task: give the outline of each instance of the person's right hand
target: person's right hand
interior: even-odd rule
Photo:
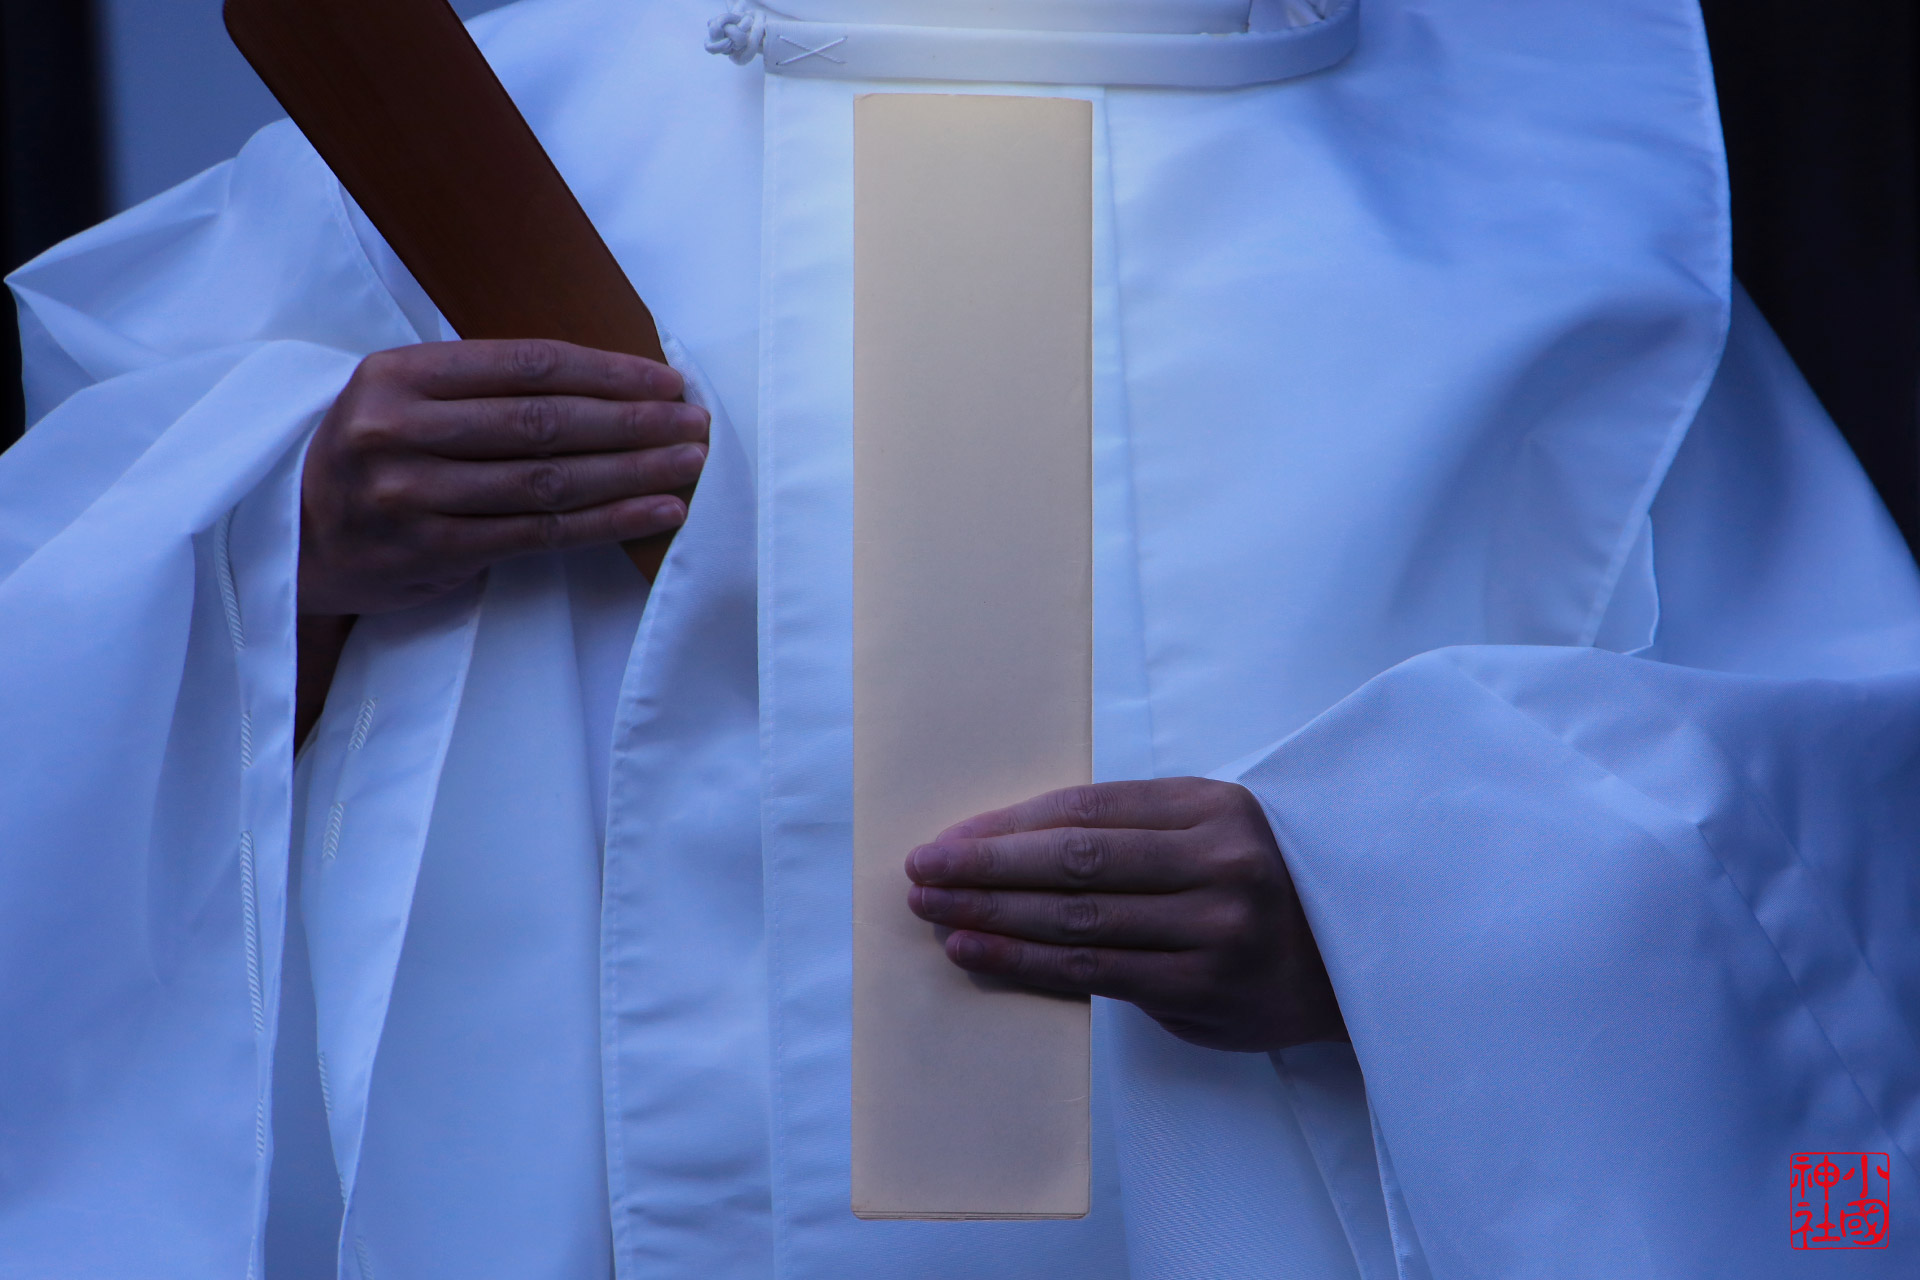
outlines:
[[[303,475],[298,607],[303,614],[340,615],[381,612],[417,604],[468,583],[493,562],[526,552],[643,538],[674,529],[686,519],[686,504],[673,492],[692,484],[704,467],[709,414],[681,401],[681,375],[659,363],[553,341],[438,342],[400,348],[366,357],[311,441]]]

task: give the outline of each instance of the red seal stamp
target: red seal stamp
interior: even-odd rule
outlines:
[[[1790,1197],[1791,1247],[1800,1250],[1887,1248],[1889,1239],[1890,1159],[1887,1153],[1853,1152],[1810,1152],[1793,1154],[1791,1164]]]

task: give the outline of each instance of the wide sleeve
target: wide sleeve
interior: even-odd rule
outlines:
[[[367,262],[332,178],[291,127],[264,131],[236,160],[59,247],[16,273],[32,429],[0,461],[0,898],[0,1271],[21,1276],[207,1277],[258,1274],[290,813],[299,462],[307,435],[365,352],[413,340],[413,332]]]
[[[1422,655],[1374,679],[1242,775],[1266,806],[1305,903],[1352,1033],[1392,1238],[1401,1276],[1912,1276],[1920,1266],[1920,593],[1913,565],[1859,471],[1750,304],[1741,301],[1722,373],[1652,512],[1661,615],[1656,643],[1640,658],[1580,649],[1466,647]],[[1831,1187],[1810,1180],[1801,1153],[1835,1153]],[[1835,1259],[1812,1256],[1828,1244],[1865,1245]]]

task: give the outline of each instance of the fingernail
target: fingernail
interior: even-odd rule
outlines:
[[[946,890],[924,886],[916,886],[909,892],[913,900],[912,905],[916,913],[931,919],[939,919],[948,915],[953,903],[953,895]]]
[[[936,845],[926,845],[916,848],[910,855],[908,861],[908,874],[921,882],[943,876],[949,871],[949,859],[945,851]]]
[[[685,505],[679,499],[668,497],[655,500],[651,505],[652,515],[661,522],[676,526],[684,523],[687,513]]]
[[[978,964],[986,959],[986,948],[982,940],[970,933],[957,933],[950,936],[948,944],[951,957],[954,961],[965,964]]]
[[[674,456],[673,463],[676,474],[688,479],[696,478],[703,469],[708,452],[703,446],[690,444],[679,447]]]

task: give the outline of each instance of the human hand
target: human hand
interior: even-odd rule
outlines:
[[[673,492],[694,483],[704,466],[709,415],[679,400],[684,385],[678,372],[652,361],[554,341],[432,342],[367,356],[325,418],[309,449],[303,474],[299,596],[301,613],[341,615],[380,612],[417,604],[461,586],[496,561],[521,553],[649,537],[678,527],[686,518],[686,503]]]
[[[961,968],[1049,989],[1106,996],[1134,1003],[1177,1036],[1205,1047],[1268,1052],[1309,1041],[1347,1039],[1333,990],[1268,821],[1252,794],[1236,784],[1184,778],[1094,785],[1057,791],[956,824],[908,856],[909,906],[921,919],[953,929],[944,944],[948,957]]]

